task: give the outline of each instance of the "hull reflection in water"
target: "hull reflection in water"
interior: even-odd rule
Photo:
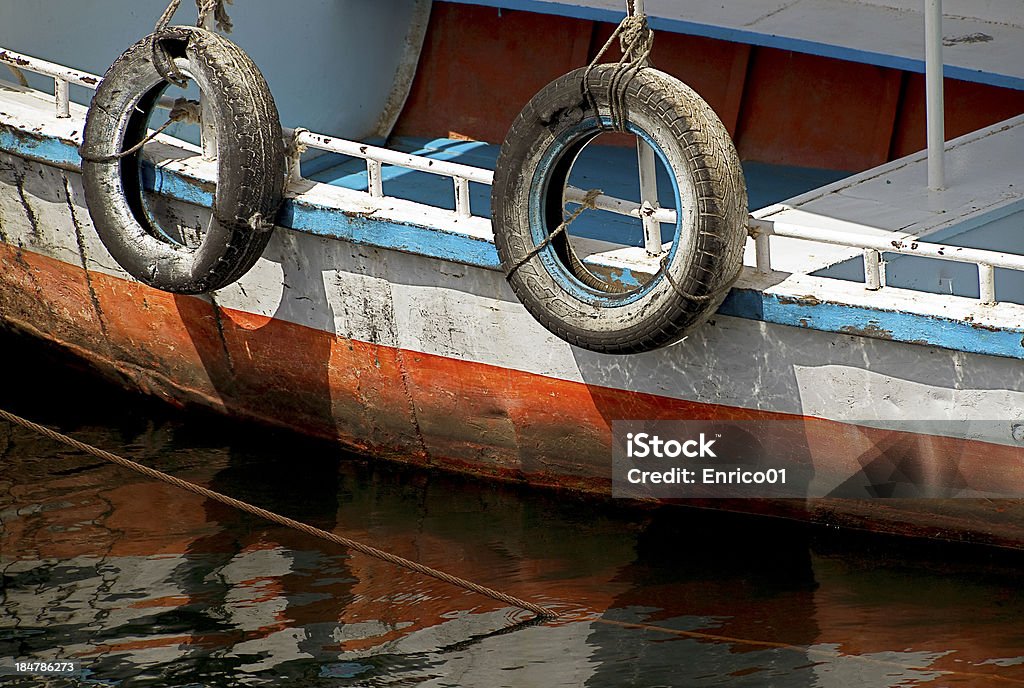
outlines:
[[[236,497],[561,610],[566,615],[553,623],[515,626],[530,615],[325,543],[63,449],[29,433],[0,424],[0,570],[0,658],[80,659],[86,673],[52,685],[222,685],[651,686],[901,686],[1024,682],[1024,641],[1018,555],[931,549],[907,553],[907,543],[853,542],[803,527],[685,510],[631,511],[612,503],[584,503],[419,472],[374,468],[329,446],[195,416],[172,416],[59,370],[62,397],[90,402],[55,406],[51,390],[29,374],[0,390],[0,403],[105,448]],[[38,685],[38,680],[5,676],[4,685]]]

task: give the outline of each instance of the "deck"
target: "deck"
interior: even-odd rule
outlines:
[[[924,72],[924,34],[921,0],[748,0],[710,3],[691,0],[646,0],[646,10],[654,29],[789,50],[914,72]],[[1024,15],[1017,0],[994,0],[983,3],[967,0],[946,0],[944,4],[944,53],[946,77],[1009,88],[1024,89]],[[623,0],[451,0],[456,2],[617,23],[625,13]]]

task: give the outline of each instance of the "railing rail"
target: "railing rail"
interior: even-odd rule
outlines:
[[[748,229],[755,243],[756,271],[763,273],[771,272],[771,248],[770,237],[774,236],[859,249],[863,252],[866,290],[877,290],[885,287],[884,254],[908,255],[978,265],[980,301],[985,304],[996,304],[995,268],[1024,271],[1024,256],[1007,253],[937,244],[915,240],[858,235],[761,218],[750,217]],[[308,131],[285,129],[285,136],[293,140],[292,179],[301,178],[298,152],[305,146],[365,160],[368,174],[367,195],[376,198],[384,197],[382,166],[387,165],[449,177],[453,184],[455,215],[464,218],[472,217],[469,183],[492,185],[494,174],[491,170],[410,154]],[[95,90],[102,77],[1,48],[0,63],[53,78],[56,118],[70,118],[69,84],[74,84]],[[677,223],[677,212],[673,209],[647,207],[635,202],[601,194],[594,201],[595,208],[641,219],[648,217],[662,223]],[[581,203],[587,192],[568,185],[563,193],[566,203]],[[173,105],[173,99],[165,96],[158,103],[167,110]]]
[[[980,300],[987,304],[995,303],[995,268],[1024,271],[1024,255],[931,243],[911,238],[896,239],[874,236],[852,235],[840,231],[817,228],[766,219],[751,218],[749,225],[757,246],[756,255],[756,266],[758,271],[764,273],[771,272],[769,240],[771,236],[776,236],[863,250],[866,289],[875,290],[885,286],[881,255],[887,253],[921,257],[977,265],[979,269],[979,288]]]

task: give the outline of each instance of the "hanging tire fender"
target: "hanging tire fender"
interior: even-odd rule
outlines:
[[[83,133],[82,166],[86,202],[98,236],[117,263],[140,282],[165,291],[190,294],[210,292],[232,283],[246,273],[259,258],[271,236],[272,225],[283,198],[286,163],[279,116],[272,95],[260,71],[242,49],[215,33],[192,27],[170,27],[137,42],[113,63],[94,94]],[[190,247],[174,240],[158,226],[146,208],[140,166],[142,153],[123,154],[146,138],[150,116],[168,85],[165,55],[172,57],[178,70],[194,78],[214,119],[217,136],[217,181],[211,222],[199,245]]]
[[[746,186],[736,149],[723,124],[703,99],[678,79],[650,67],[637,71],[624,90],[626,130],[647,141],[672,176],[678,217],[672,246],[657,273],[643,287],[628,291],[596,288],[578,269],[578,261],[564,233],[556,239],[550,238],[562,220],[562,192],[576,155],[592,139],[611,128],[610,88],[617,66],[603,64],[570,72],[547,85],[521,110],[500,149],[492,189],[492,215],[496,248],[511,288],[530,313],[547,329],[573,345],[604,353],[637,353],[675,343],[697,328],[717,309],[741,270],[747,223]]]

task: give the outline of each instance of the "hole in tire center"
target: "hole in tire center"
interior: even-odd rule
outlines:
[[[174,193],[167,193],[166,187],[171,181],[161,169],[171,160],[201,156],[201,129],[199,124],[186,121],[178,121],[170,124],[156,140],[148,142],[144,147],[139,172],[143,190],[143,205],[151,223],[168,242],[191,248],[199,247],[208,229],[211,215],[210,209],[173,199]],[[181,98],[192,101],[200,100],[200,92],[195,82],[190,78],[185,88],[172,84],[167,85],[162,98],[173,100]],[[169,118],[169,110],[159,106],[154,108],[150,115],[147,135],[166,124]],[[179,140],[173,143],[174,149],[160,143],[162,137],[169,137]]]
[[[643,221],[638,217],[600,208],[587,208],[570,224],[565,233],[573,253],[582,263],[582,268],[567,251],[558,251],[559,258],[571,274],[586,285],[596,290],[614,293],[628,293],[641,288],[651,281],[658,268],[658,262],[668,251],[676,233],[676,223],[661,222],[652,227],[652,241],[646,241]],[[562,190],[563,210],[560,217],[568,218],[581,207],[579,202],[568,200],[567,187],[588,191],[598,189],[605,195],[639,205],[642,200],[638,143],[648,146],[644,140],[631,133],[604,132],[589,140],[571,164],[566,185]],[[676,202],[674,178],[658,152],[653,151],[654,180],[646,184],[645,199],[654,207],[675,209]],[[549,210],[550,223],[556,216],[553,210]],[[659,255],[652,256],[647,252],[650,247]],[[558,225],[554,224],[548,228],[553,231]]]

